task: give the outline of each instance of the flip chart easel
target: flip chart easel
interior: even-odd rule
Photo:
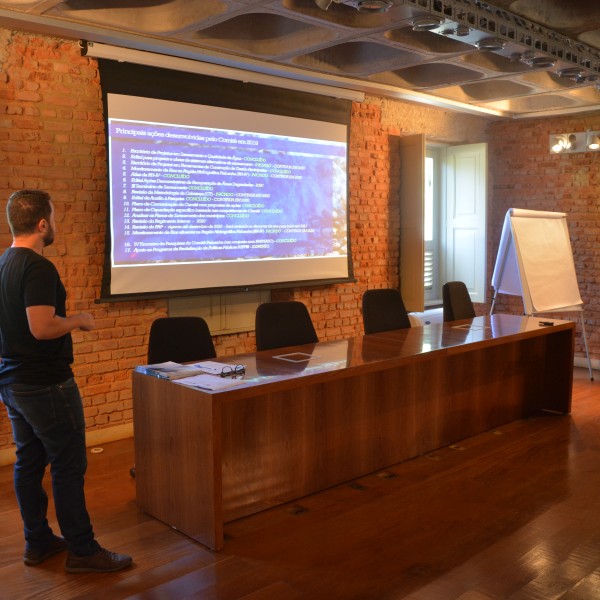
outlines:
[[[492,278],[492,286],[494,290],[490,313],[493,312],[496,298],[499,293],[522,296],[525,314],[532,316],[539,313],[576,311],[580,312],[583,338],[591,381],[593,378],[583,314],[583,304],[579,291],[565,213],[527,210],[511,208],[507,212],[504,220],[500,243]]]

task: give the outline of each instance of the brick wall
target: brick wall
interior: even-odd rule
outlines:
[[[600,130],[600,114],[497,122],[490,127],[489,149],[492,199],[489,211],[488,246],[488,259],[490,278],[495,259],[505,213],[511,207],[567,213],[567,220],[580,292],[584,305],[585,325],[591,358],[598,360],[600,354],[600,152],[588,152],[565,154],[552,154],[549,150],[549,139],[551,134]],[[524,308],[520,298],[499,296],[495,305],[495,311],[521,313]],[[580,325],[577,325],[575,353],[581,356],[585,355]],[[552,316],[578,321],[579,313],[564,313]]]
[[[95,59],[80,56],[78,43],[0,29],[0,249],[11,243],[4,208],[10,192],[27,186],[49,190],[56,204],[58,232],[55,244],[47,249],[47,256],[56,264],[68,291],[68,311],[89,311],[96,317],[97,327],[93,332],[74,332],[75,374],[83,395],[88,432],[131,422],[131,368],[145,361],[150,323],[167,312],[166,301],[149,301],[95,304],[99,296],[104,246],[106,190],[106,152],[102,117],[101,90]],[[356,283],[273,291],[273,299],[298,299],[308,305],[320,339],[334,339],[362,333],[361,296],[368,287],[397,286],[399,203],[397,150],[398,136],[424,132],[430,140],[451,143],[485,142],[489,122],[480,117],[457,114],[405,102],[371,97],[353,107],[350,143],[350,226]],[[522,196],[532,194],[537,204],[528,208],[545,207],[552,194],[538,198],[540,182],[550,181],[551,172],[539,175],[539,164],[523,152],[523,175],[515,165],[505,166],[506,161],[516,161],[509,139],[518,136],[524,124],[500,124],[492,126],[491,167],[499,172],[493,178],[490,227],[490,256],[495,254],[505,206],[513,205],[509,187],[513,170]],[[589,226],[596,203],[592,196],[596,176],[590,163],[587,188],[565,163],[552,162],[545,151],[548,142],[540,142],[539,162],[560,174],[565,202],[577,187],[579,197],[585,191],[588,213],[579,212],[578,221]],[[215,343],[218,355],[227,355],[256,349],[253,332],[217,337]],[[585,233],[586,252],[578,254],[579,264],[590,265],[589,284],[593,287],[593,234]],[[0,451],[11,447],[12,440],[5,412],[0,410]],[[543,120],[528,126],[534,147],[535,127],[552,128]],[[594,290],[586,289],[588,299]],[[582,237],[585,227],[577,229]]]

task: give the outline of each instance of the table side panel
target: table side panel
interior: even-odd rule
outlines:
[[[543,408],[549,411],[564,413],[571,413],[573,378],[575,331],[574,325],[571,330],[556,331],[544,337],[545,345],[545,351],[543,356],[540,360],[540,369],[543,373],[541,384],[541,392],[543,396]]]
[[[195,390],[143,374],[133,373],[134,420],[136,485],[137,503],[142,510],[212,548],[222,547],[223,530],[221,502],[221,456],[220,415],[213,408],[213,398],[198,394]]]

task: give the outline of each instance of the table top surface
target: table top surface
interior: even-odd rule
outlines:
[[[472,351],[507,342],[511,337],[515,340],[566,330],[574,330],[574,322],[540,317],[494,314],[450,323],[436,324],[305,345],[216,358],[210,360],[231,366],[242,365],[245,369],[244,376],[237,379],[225,378],[233,385],[219,390],[197,389],[212,395],[237,391],[262,385],[288,381],[300,378],[327,376],[343,370],[351,372],[375,370],[461,352]],[[553,325],[542,325],[550,321]]]

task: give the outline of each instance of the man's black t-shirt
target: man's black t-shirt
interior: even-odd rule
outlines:
[[[73,376],[70,364],[73,362],[72,339],[70,334],[51,340],[36,340],[30,331],[25,308],[32,306],[54,306],[57,316],[66,317],[66,292],[56,268],[51,261],[28,248],[17,247],[7,249],[0,258],[0,384],[17,383],[27,383],[39,385],[47,385],[59,383]]]

